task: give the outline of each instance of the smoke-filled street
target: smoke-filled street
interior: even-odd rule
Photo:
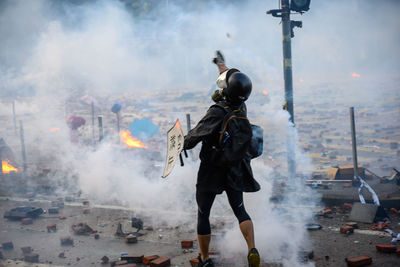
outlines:
[[[138,266],[199,266],[277,267],[308,266],[400,266],[400,60],[398,35],[400,3],[393,0],[376,1],[370,0],[305,1],[295,0],[266,1],[103,0],[1,0],[0,8],[0,266]]]

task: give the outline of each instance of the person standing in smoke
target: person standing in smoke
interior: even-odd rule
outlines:
[[[202,145],[200,156],[201,161],[198,173],[196,188],[196,199],[198,207],[198,222],[197,226],[198,240],[200,248],[199,262],[198,267],[206,266],[211,267],[214,265],[208,254],[211,237],[211,231],[209,219],[211,207],[217,194],[221,194],[224,190],[227,195],[229,203],[239,223],[240,229],[248,246],[248,261],[250,267],[260,267],[260,257],[255,245],[254,231],[253,224],[250,217],[246,211],[243,201],[243,192],[255,192],[260,190],[260,186],[254,178],[250,164],[251,155],[242,158],[236,165],[225,164],[220,162],[221,156],[221,152],[218,148],[218,141],[220,137],[221,127],[225,120],[228,110],[240,111],[247,120],[247,114],[245,102],[251,93],[252,87],[252,83],[248,76],[236,69],[228,69],[221,53],[217,50],[216,57],[212,60],[218,67],[220,74],[217,80],[217,85],[222,89],[215,91],[212,95],[212,100],[217,103],[209,108],[206,114],[193,129],[189,131],[184,140],[184,149],[192,149],[201,141]]]

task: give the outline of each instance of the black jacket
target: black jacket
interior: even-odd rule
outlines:
[[[192,130],[185,136],[184,145],[184,149],[192,149],[202,140],[202,147],[200,153],[200,159],[201,161],[198,173],[197,185],[197,190],[217,193],[221,193],[225,190],[232,190],[246,192],[255,192],[259,190],[260,186],[254,178],[250,164],[250,158],[242,160],[239,165],[231,166],[223,166],[215,163],[218,162],[218,154],[213,147],[216,147],[222,122],[226,113],[226,111],[216,105],[212,105],[208,110],[206,114]],[[246,109],[244,102],[240,108]],[[229,105],[227,102],[223,104]]]

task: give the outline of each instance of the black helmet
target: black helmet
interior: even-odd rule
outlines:
[[[228,86],[224,90],[224,94],[226,97],[227,101],[232,103],[233,104],[240,104],[247,100],[251,92],[252,88],[252,84],[250,78],[246,75],[240,72],[236,72],[232,74],[229,76],[227,84]]]

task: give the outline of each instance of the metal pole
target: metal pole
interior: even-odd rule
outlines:
[[[3,174],[3,168],[2,159],[2,155],[1,146],[0,149],[0,178]]]
[[[187,126],[187,131],[189,132],[191,129],[191,123],[190,114],[186,114]]]
[[[16,136],[17,134],[17,128],[16,117],[15,106],[15,102],[13,99],[12,106],[13,116],[14,130]]]
[[[290,115],[289,120],[294,124],[293,92],[292,70],[291,47],[291,26],[290,13],[289,0],[281,0],[282,10],[282,34],[283,56],[283,71],[284,75],[285,95],[285,99],[288,111]],[[295,148],[294,133],[294,127],[289,126],[287,136],[287,157],[289,177],[294,179],[296,175]]]
[[[20,127],[20,132],[21,148],[22,155],[23,167],[23,172],[26,173],[27,167],[26,154],[24,140],[24,132],[23,127],[22,120],[19,121]]]
[[[288,111],[290,115],[290,121],[294,124],[294,117],[293,96],[293,92],[292,69],[291,44],[291,25],[289,4],[289,0],[281,0],[282,10],[282,27],[283,59],[283,66],[285,89],[285,99],[287,106]]]
[[[66,101],[65,104],[65,118],[67,119],[69,117],[70,111],[70,105],[68,101]]]
[[[350,107],[350,119],[351,129],[352,147],[353,158],[354,174],[354,179],[357,179],[359,176],[358,168],[357,155],[356,135],[355,125],[354,112],[354,107]]]
[[[119,110],[116,114],[117,118],[117,131],[118,143],[120,143],[120,112]]]
[[[103,118],[102,116],[98,116],[99,132],[99,141],[102,141],[103,137],[104,137],[103,132],[103,125],[102,118]]]
[[[92,122],[92,141],[94,145],[95,142],[95,125],[94,110],[94,103],[92,100],[91,104],[91,108]]]

